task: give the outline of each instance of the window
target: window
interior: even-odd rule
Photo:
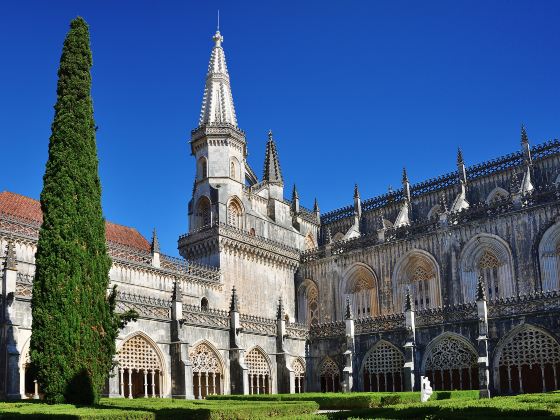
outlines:
[[[248,369],[249,391],[250,394],[267,394],[271,393],[271,374],[270,367],[266,358],[261,350],[257,348],[253,348],[245,357],[245,363]]]
[[[208,177],[207,159],[205,157],[201,157],[198,161],[198,165],[197,172],[199,181]]]
[[[501,264],[499,260],[491,250],[485,250],[482,255],[478,263],[479,272],[483,282],[487,288],[487,298],[492,299],[499,297],[499,268]]]
[[[342,314],[345,314],[346,300],[349,299],[352,309],[353,315],[358,318],[376,315],[379,313],[377,286],[377,280],[373,271],[370,267],[362,263],[357,263],[349,268],[344,277],[343,301],[341,303]]]
[[[204,310],[208,310],[208,299],[205,297],[204,296],[201,300],[201,309]]]
[[[375,392],[394,392],[403,390],[403,375],[404,359],[402,354],[396,347],[389,343],[382,341],[374,346],[367,354],[364,360],[363,370],[364,386],[364,391]]]
[[[192,363],[193,381],[193,394],[196,399],[202,399],[209,395],[222,394],[222,387],[223,373],[222,364],[214,350],[207,343],[203,342],[192,349],[189,353],[189,357]]]
[[[303,362],[299,359],[295,359],[292,365],[293,373],[294,371],[295,387],[295,393],[301,393],[305,392],[305,368]]]
[[[331,359],[327,357],[321,366],[320,373],[321,392],[338,392],[340,389],[340,372],[338,367],[335,362]]]
[[[437,307],[441,305],[440,283],[438,266],[432,255],[425,251],[417,249],[411,251],[401,258],[395,267],[393,278],[393,299],[395,303],[395,311],[402,311],[404,308],[404,298],[409,290],[415,308],[419,310]]]
[[[203,227],[211,224],[211,211],[210,202],[207,197],[204,196],[199,199],[196,209],[195,218],[195,229]]]
[[[227,215],[228,225],[240,229],[242,226],[242,210],[240,205],[236,199],[231,199],[228,205],[228,213]]]

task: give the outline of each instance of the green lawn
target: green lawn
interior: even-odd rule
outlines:
[[[215,396],[205,401],[192,401],[165,399],[102,399],[100,405],[94,408],[78,407],[70,405],[61,405],[49,406],[38,401],[0,402],[0,420],[29,418],[84,419],[144,419],[148,420],[175,419],[265,419],[271,417],[279,419],[351,419],[366,418],[389,419],[473,419],[560,418],[560,392],[502,397],[479,400],[476,392],[462,392],[433,393],[432,400],[423,404],[419,402],[419,393],[352,393],[348,394],[320,393],[241,396]],[[338,409],[343,411],[316,415],[318,408],[325,409]]]

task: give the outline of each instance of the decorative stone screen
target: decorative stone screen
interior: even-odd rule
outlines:
[[[222,394],[221,385],[223,378],[223,367],[218,357],[212,348],[206,343],[202,342],[190,350],[189,357],[192,364],[193,376],[193,393],[196,399],[200,399],[204,398],[208,395]]]
[[[478,389],[478,378],[477,355],[468,345],[461,340],[450,336],[447,336],[440,339],[429,349],[425,357],[425,371],[432,385],[435,390],[472,389]]]
[[[338,367],[335,362],[331,358],[326,358],[321,366],[320,372],[321,392],[338,392],[340,389],[340,371]]]
[[[245,357],[245,363],[249,370],[248,374],[249,378],[249,390],[250,394],[271,393],[271,388],[270,367],[267,360],[262,351],[254,347]]]
[[[228,225],[232,226],[236,228],[241,228],[241,222],[242,210],[240,204],[235,200],[231,200],[228,206],[228,213],[227,215]]]
[[[363,366],[364,391],[376,392],[402,391],[403,387],[403,375],[404,359],[402,353],[394,346],[385,342],[380,342],[373,347],[366,355]]]
[[[161,362],[153,346],[141,335],[136,335],[125,342],[118,354],[118,356],[120,367],[137,370],[161,370]]]
[[[305,368],[303,362],[299,359],[295,359],[292,365],[293,373],[294,371],[295,385],[295,393],[300,393],[304,392],[305,388],[304,384],[305,374]]]
[[[501,391],[505,393],[544,392],[558,389],[558,379],[557,374],[560,368],[560,346],[550,335],[536,328],[528,326],[520,331],[509,339],[502,348],[498,363],[499,367]]]
[[[307,320],[309,324],[313,325],[318,324],[319,320],[318,290],[315,286],[310,286],[307,295]]]

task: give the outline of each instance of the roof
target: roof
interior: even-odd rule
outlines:
[[[37,222],[42,223],[42,213],[39,201],[29,197],[6,191],[0,192],[0,213],[3,213],[20,218]],[[136,229],[106,221],[106,237],[107,241],[123,245],[143,251],[150,251],[150,244],[147,239],[140,234]]]

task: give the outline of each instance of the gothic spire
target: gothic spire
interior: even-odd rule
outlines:
[[[268,134],[268,139],[266,147],[264,166],[263,177],[263,181],[274,182],[283,184],[283,180],[280,167],[278,155],[275,142],[273,136],[271,129]]]
[[[207,74],[199,122],[199,126],[212,123],[230,124],[237,127],[237,122],[229,78],[224,51],[222,47],[223,38],[218,29],[213,37],[214,45],[211,55]]]
[[[521,126],[521,144],[524,145],[529,143],[529,141],[527,133],[525,128],[523,124]]]
[[[151,253],[160,253],[160,247],[159,242],[157,236],[156,230],[154,227],[153,231],[151,245]]]
[[[230,306],[230,312],[239,312],[238,307],[238,299],[236,291],[235,286],[233,286],[232,291]]]
[[[314,201],[313,212],[316,213],[320,213],[320,211],[317,198],[315,198]]]

